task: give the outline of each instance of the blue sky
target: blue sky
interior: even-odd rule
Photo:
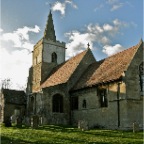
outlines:
[[[99,60],[123,50],[137,44],[142,37],[143,40],[143,0],[61,0],[57,1],[53,0],[1,0],[1,20],[0,31],[1,49],[0,62],[1,68],[0,79],[1,81],[5,79],[10,78],[12,83],[11,87],[15,89],[22,89],[25,85],[27,80],[28,74],[28,70],[32,63],[32,57],[31,52],[34,44],[43,37],[43,35],[47,19],[50,9],[52,10],[53,18],[57,40],[66,42],[67,51],[66,54],[67,59],[86,49],[87,47],[87,43],[90,43],[90,48],[91,48],[96,59]]]

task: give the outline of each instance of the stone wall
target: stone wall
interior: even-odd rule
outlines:
[[[43,42],[43,52],[42,56],[43,62],[51,63],[52,61],[52,54],[54,51],[57,55],[57,63],[60,64],[64,62],[65,60],[65,43],[61,43],[57,41],[58,42],[47,41],[49,40],[44,39]]]
[[[96,61],[91,51],[92,50],[88,50],[88,51],[82,60],[79,64],[77,68],[72,75],[69,81],[68,82],[68,89],[70,90],[76,83],[85,71],[86,69],[87,71],[88,66]]]
[[[135,121],[139,126],[141,130],[142,128],[143,130],[144,125],[143,124],[143,114],[144,116],[143,107],[143,98],[139,99],[141,100],[128,100],[127,103],[128,119],[127,128],[130,129],[132,129],[132,126]]]
[[[41,40],[34,46],[33,55],[33,59],[32,74],[32,92],[34,92],[39,88],[41,79],[41,75],[42,71],[41,72],[42,62],[42,54],[43,44],[43,40]]]
[[[143,59],[143,45],[141,45],[134,57],[126,72],[125,73],[125,79],[124,77],[127,87],[127,98],[130,99],[136,99],[140,100],[141,94],[142,94],[140,90],[140,86],[139,71],[139,65],[142,63]]]
[[[72,94],[72,96],[78,96],[79,105],[78,106],[78,110],[76,110],[72,111],[72,113],[73,125],[77,125],[79,121],[83,120],[88,122],[88,126],[91,128],[92,127],[102,127],[107,128],[114,129],[118,128],[118,111],[117,96],[117,92],[118,84],[116,83],[115,83],[109,85],[101,86],[104,87],[108,90],[107,91],[108,107],[101,107],[99,97],[97,91],[97,87],[93,87],[80,91],[78,91]],[[127,106],[126,104],[127,102],[125,98],[126,98],[125,89],[125,85],[126,84],[122,83],[120,85],[120,93],[119,95],[120,99],[119,101],[120,105],[119,109],[120,113],[119,120],[120,118],[120,127],[124,127],[125,125],[123,124],[127,123]],[[87,107],[85,108],[83,108],[82,103],[85,98]]]
[[[67,86],[64,84],[60,85],[58,85],[56,86],[43,89],[43,90],[42,94],[38,93],[36,96],[36,114],[40,116],[38,117],[42,117],[43,124],[69,124],[69,113],[70,109],[69,104],[69,95],[66,89]],[[57,112],[53,112],[52,109],[53,104],[52,103],[53,96],[55,95],[58,94],[62,96],[63,98],[63,112],[61,113]]]
[[[44,82],[52,70],[56,65],[61,63],[65,61],[65,43],[61,43],[57,41],[55,42],[49,40],[43,39],[41,39],[34,47],[33,56],[32,79],[32,92],[36,92],[40,86],[41,83]],[[52,54],[54,51],[57,55],[57,63],[52,62]]]
[[[0,94],[0,122],[3,122],[4,120],[4,106],[5,108],[4,96],[1,92]]]
[[[33,67],[29,68],[29,74],[27,84],[26,93],[28,94],[32,93],[32,86],[33,82],[32,84],[33,78]]]
[[[34,46],[33,53],[33,66],[37,65],[38,63],[42,62],[42,54],[43,44],[43,40],[41,40]]]
[[[128,123],[127,127],[131,128],[133,123],[136,122],[139,124],[140,128],[144,127],[143,126],[143,100],[144,92],[141,91],[140,86],[139,68],[139,65],[142,63],[143,59],[143,44],[141,44],[141,45],[134,57],[126,72],[125,73],[125,77],[124,79],[127,86],[126,90],[127,106],[128,116],[127,114],[128,119]]]
[[[10,104],[5,104],[4,109],[4,121],[8,116],[9,118],[13,115],[15,115],[15,111],[17,110],[21,113],[18,114],[23,117],[24,117],[26,108],[25,107],[24,105],[20,105]]]
[[[107,89],[108,107],[100,107],[100,102],[98,97],[97,88],[99,87],[93,87],[73,92],[71,96],[78,96],[78,100],[79,104],[78,106],[78,110],[76,110],[72,111],[72,121],[74,125],[78,125],[79,121],[83,121],[83,120],[88,122],[89,127],[97,127],[99,126],[112,129],[120,128],[121,129],[132,129],[133,123],[136,122],[142,130],[143,128],[143,96],[140,90],[139,71],[139,66],[142,62],[143,58],[143,45],[141,45],[134,57],[126,72],[124,74],[123,81],[116,82],[114,83],[110,83],[106,85],[104,85],[100,86]],[[82,107],[82,101],[85,99],[87,103],[87,107],[85,108]],[[120,86],[118,93],[118,82]],[[118,108],[118,102],[119,104],[119,111]],[[119,117],[118,114],[118,110],[119,112]],[[119,123],[118,121],[119,118]]]

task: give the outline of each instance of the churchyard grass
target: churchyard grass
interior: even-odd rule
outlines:
[[[61,126],[50,125],[40,126],[40,127],[36,129],[32,129],[31,127],[27,127],[23,126],[19,128],[15,126],[11,127],[5,127],[1,124],[1,144],[141,144],[144,142],[143,137],[143,131],[134,133],[131,131],[110,130],[98,129],[89,130],[85,131],[82,131],[79,129],[71,127]]]

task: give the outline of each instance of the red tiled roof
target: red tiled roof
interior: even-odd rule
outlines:
[[[63,63],[57,67],[55,69],[51,75],[41,86],[41,88],[49,87],[52,86],[64,83],[66,83],[74,72],[77,67],[87,52],[89,50],[86,50],[81,53],[72,58],[67,61]]]
[[[83,75],[79,80],[78,82],[73,89],[76,90],[76,89],[80,89],[86,87],[90,87],[90,86],[102,83],[110,82],[111,81],[118,80],[122,75],[124,71],[126,71],[134,56],[141,43],[139,43],[139,44],[128,49],[111,56],[105,59],[98,62],[96,62],[90,65],[86,71]]]

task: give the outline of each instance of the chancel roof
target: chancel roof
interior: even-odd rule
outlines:
[[[111,56],[98,62],[96,62],[90,65],[79,80],[78,82],[73,89],[74,90],[81,89],[87,87],[91,87],[91,86],[103,83],[111,82],[119,79],[124,73],[127,69],[131,62],[136,52],[142,43],[142,41],[140,41],[140,43],[135,46],[132,47],[128,49]]]
[[[65,62],[56,67],[53,71],[51,75],[41,86],[41,88],[43,88],[53,86],[60,84],[65,83],[69,80],[72,75],[83,58],[88,51],[88,49],[84,51],[74,57],[73,57]]]
[[[88,66],[88,67],[81,77],[75,85],[72,90],[76,90],[81,89],[86,87],[90,87],[94,85],[111,82],[119,79],[123,76],[125,71],[126,71],[132,60],[135,54],[142,43],[142,41],[140,41],[137,45],[109,57],[100,61],[97,61]],[[53,86],[65,83],[69,82],[68,81],[72,76],[72,75],[82,60],[86,54],[90,49],[87,49],[74,57],[59,65],[54,69],[49,77],[41,86],[41,88],[44,88]]]

